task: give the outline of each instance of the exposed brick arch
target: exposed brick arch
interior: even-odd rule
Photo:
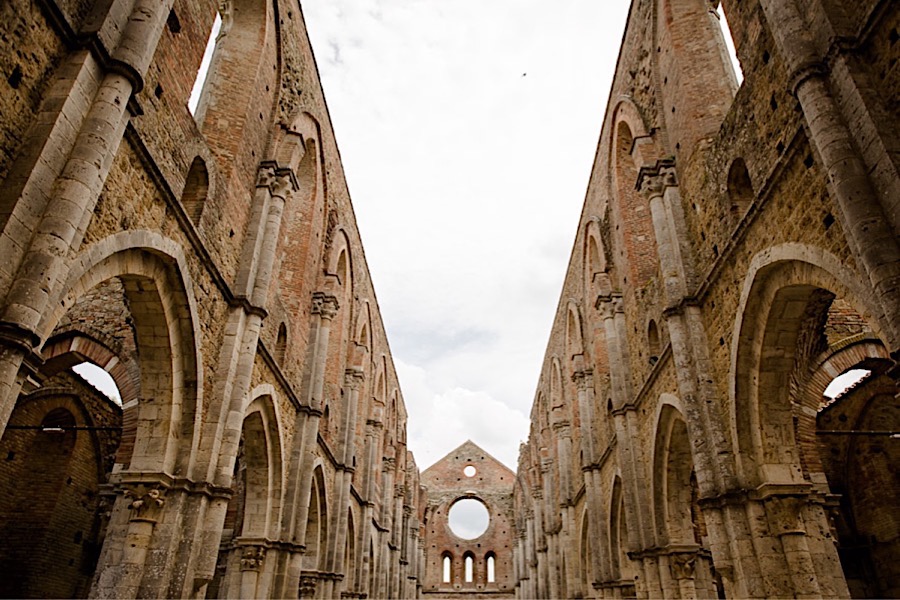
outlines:
[[[45,344],[42,352],[45,362],[41,370],[44,375],[49,377],[83,362],[90,362],[103,369],[112,377],[120,393],[123,406],[138,399],[140,388],[140,374],[129,368],[129,363],[117,352],[111,349],[110,344],[102,342],[95,338],[92,331],[90,335],[76,330],[68,330],[53,337]]]

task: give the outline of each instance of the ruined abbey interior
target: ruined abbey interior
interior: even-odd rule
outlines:
[[[900,3],[890,0],[721,0],[743,75],[740,84],[728,58],[715,0],[633,0],[576,236],[516,474],[469,441],[421,474],[406,444],[407,416],[298,0],[5,0],[0,12],[0,596],[75,598],[900,598]],[[487,507],[488,525],[468,538],[448,529],[451,510],[466,499]],[[223,23],[198,107],[186,106],[217,11]],[[122,395],[116,404],[71,369],[87,361],[108,372]],[[828,396],[831,380],[853,370],[856,384]]]

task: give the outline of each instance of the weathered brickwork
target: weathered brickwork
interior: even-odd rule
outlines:
[[[514,590],[513,552],[515,543],[512,496],[515,482],[515,474],[471,441],[467,441],[423,472],[420,480],[428,500],[420,506],[425,560],[422,597],[433,598],[475,597],[482,598],[512,598]],[[450,525],[450,513],[459,501],[479,502],[484,506],[488,519],[485,531],[470,540],[458,535]]]
[[[72,597],[237,597],[416,598],[422,580],[418,469],[406,446],[406,414],[300,8],[288,0],[39,0],[3,4],[0,108],[0,414],[4,499],[0,509],[4,595]],[[105,369],[120,390],[122,407],[109,404],[68,371],[85,360]],[[199,105],[193,115],[186,106],[217,11],[223,23]],[[53,399],[63,398],[69,419],[55,415],[62,432],[20,428],[41,426]],[[39,458],[28,449],[41,442],[50,449]]]
[[[486,598],[896,597],[900,580],[897,367],[900,339],[900,10],[891,0],[723,0],[744,78],[740,86],[727,61],[716,1],[633,0],[585,203],[516,475],[469,442],[420,475],[406,444],[406,414],[299,4],[286,0],[13,0],[0,7],[0,496],[0,595],[57,597]],[[481,499],[491,512],[487,532],[470,541],[459,538],[446,527],[451,506],[466,496]],[[69,371],[85,360],[107,371],[123,396],[120,408]],[[210,72],[193,115],[186,104],[217,12],[222,21]],[[854,368],[869,374],[833,399],[824,395],[831,380]]]
[[[522,598],[591,597],[888,597],[896,595],[896,517],[898,502],[895,452],[900,262],[897,157],[899,43],[897,3],[874,0],[855,4],[798,0],[723,1],[744,77],[741,84],[731,75],[714,3],[691,0],[635,0],[632,4],[583,212],[534,402],[529,442],[522,447],[515,491],[517,595]],[[823,395],[831,380],[850,369],[866,369],[871,374],[832,401]]]

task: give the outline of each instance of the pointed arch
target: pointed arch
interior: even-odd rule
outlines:
[[[328,506],[326,494],[326,485],[323,467],[320,463],[313,471],[312,485],[307,522],[305,544],[305,550],[302,561],[304,571],[324,570],[325,553],[328,537]]]

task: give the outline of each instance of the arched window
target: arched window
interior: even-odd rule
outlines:
[[[652,366],[658,361],[660,354],[660,341],[658,329],[656,322],[651,319],[648,328],[648,343],[649,361]]]
[[[282,322],[279,327],[276,341],[275,352],[276,359],[281,363],[283,363],[286,354],[287,338],[286,325]]]
[[[188,216],[194,225],[199,225],[202,212],[208,194],[209,184],[209,177],[205,162],[199,157],[195,157],[189,170],[182,195],[182,203]]]
[[[486,563],[487,583],[496,583],[496,560],[495,555],[492,551],[486,555]]]
[[[191,92],[188,103],[188,108],[191,114],[201,121],[197,114],[197,109],[206,80],[209,72],[210,64],[218,37],[221,30],[222,22],[221,15],[217,12],[215,16],[213,27],[210,33],[198,71]]]
[[[452,564],[452,560],[450,554],[444,554],[442,561],[442,583],[451,583]]]
[[[731,65],[733,69],[733,74],[738,87],[742,84],[744,78],[742,69],[737,56],[732,34],[721,3],[720,2],[715,14],[718,19],[726,50],[728,61]]]
[[[743,159],[738,158],[733,161],[729,170],[727,182],[727,190],[728,200],[730,204],[729,211],[729,220],[734,227],[744,216],[752,203],[755,196],[747,167]]]
[[[465,569],[465,583],[472,583],[474,579],[474,558],[472,554],[467,553],[464,559]]]

